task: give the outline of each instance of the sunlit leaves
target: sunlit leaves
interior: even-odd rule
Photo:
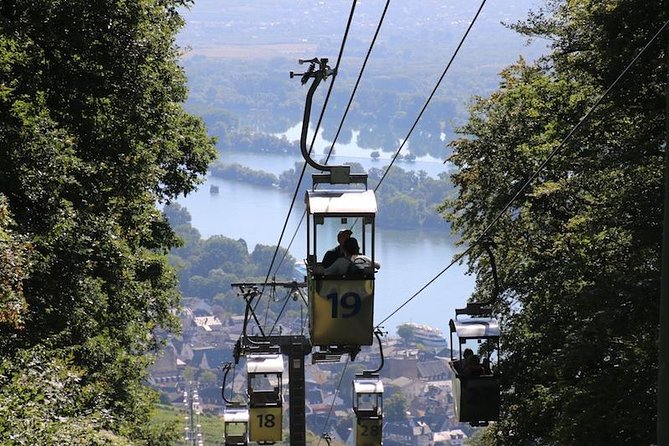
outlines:
[[[175,274],[166,261],[166,252],[180,242],[155,204],[194,190],[216,153],[201,121],[185,113],[181,106],[186,97],[185,76],[179,66],[175,35],[183,22],[175,10],[185,2],[148,0],[116,2],[18,0],[0,3],[0,197],[7,197],[0,204],[0,223],[0,272],[3,360],[0,376],[13,376],[12,361],[20,362],[25,352],[50,351],[25,365],[25,377],[39,370],[53,370],[64,392],[55,404],[54,415],[40,413],[39,401],[47,397],[34,378],[11,381],[16,394],[36,401],[35,411],[17,411],[0,436],[2,442],[41,418],[46,434],[38,433],[26,444],[127,444],[128,439],[152,442],[147,423],[153,396],[141,383],[153,352],[158,348],[157,329],[176,329],[176,321],[170,310],[179,305]],[[10,393],[0,393],[0,407],[15,407]],[[76,374],[76,380],[60,376],[60,372]]]
[[[656,73],[667,71],[662,45],[653,46],[633,70],[514,203],[492,231],[503,298],[496,304],[503,320],[503,418],[482,441],[486,444],[653,444],[656,338],[662,203],[662,148],[664,144],[664,82]],[[459,190],[458,197],[445,203],[454,226],[466,244],[474,240],[562,140],[666,18],[668,12],[658,4],[612,1],[592,1],[548,2],[547,10],[534,14],[517,28],[524,33],[553,39],[554,52],[534,66],[521,61],[503,71],[500,89],[489,98],[478,98],[451,160],[459,169],[452,177]],[[476,246],[468,262],[477,277],[476,297],[488,296],[491,288],[490,267]]]

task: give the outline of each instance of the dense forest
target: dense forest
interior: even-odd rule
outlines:
[[[502,421],[491,426],[477,444],[493,445],[598,445],[655,444],[658,364],[658,314],[662,234],[663,164],[666,148],[667,31],[655,41],[529,187],[512,204],[489,234],[494,244],[501,291],[496,307],[502,315],[503,339],[501,366],[503,385]],[[524,35],[551,39],[553,52],[535,64],[521,60],[504,70],[498,91],[473,103],[469,121],[461,130],[462,137],[454,142],[451,160],[460,169],[453,177],[459,195],[442,207],[465,246],[473,243],[525,182],[669,18],[669,2],[611,1],[552,1],[514,27]],[[491,266],[485,255],[480,258],[481,246],[476,246],[469,256],[470,270],[478,275],[476,298],[486,300],[493,290]]]
[[[244,314],[245,305],[243,300],[230,285],[235,282],[253,281],[262,282],[267,276],[276,246],[256,245],[250,253],[245,240],[234,240],[220,235],[202,239],[198,231],[191,224],[191,217],[187,209],[175,203],[165,207],[164,212],[171,225],[183,241],[183,245],[170,251],[170,263],[177,268],[180,290],[184,298],[197,298],[217,307],[216,315],[223,318],[227,315],[239,315]],[[271,275],[279,280],[291,280],[296,277],[295,266],[296,259],[283,248],[279,248]],[[275,316],[274,309],[270,307],[270,316]]]
[[[178,434],[173,428],[149,423],[157,395],[143,384],[160,344],[157,332],[178,328],[172,311],[179,302],[176,272],[167,264],[167,252],[180,242],[157,206],[195,189],[216,154],[212,140],[206,133],[201,120],[185,112],[186,78],[178,64],[179,52],[173,40],[184,22],[177,12],[183,1],[101,2],[49,0],[27,1],[17,0],[0,3],[0,307],[0,442],[4,445],[144,445],[171,444]]]

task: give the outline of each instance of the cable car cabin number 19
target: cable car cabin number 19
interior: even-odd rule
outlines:
[[[312,344],[317,345],[372,345],[373,301],[373,280],[334,280],[322,279],[313,281],[313,289],[310,293],[311,304]]]
[[[372,345],[373,338],[374,282],[375,278],[374,241],[374,225],[377,208],[376,198],[373,191],[360,189],[343,189],[331,190],[320,189],[307,191],[305,198],[308,216],[307,223],[307,272],[309,292],[310,322],[311,328],[310,332],[312,345],[319,346],[351,346]],[[327,266],[321,263],[326,251],[339,244],[338,233],[343,230],[347,230],[351,238],[355,238],[357,253],[371,260],[371,264],[352,264],[346,273],[336,274],[330,271]]]

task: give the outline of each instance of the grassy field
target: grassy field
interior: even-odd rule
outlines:
[[[158,405],[152,417],[152,422],[156,424],[171,425],[175,425],[175,429],[183,435],[186,424],[186,411],[178,409],[168,405]],[[208,446],[213,446],[224,445],[223,432],[223,420],[217,416],[205,414],[200,414],[200,422],[204,439],[204,444]]]

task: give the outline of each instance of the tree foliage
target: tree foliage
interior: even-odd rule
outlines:
[[[14,223],[10,216],[8,207],[4,195],[0,194],[0,326],[0,330],[17,330],[23,326],[24,318],[27,309],[24,295],[22,282],[24,278],[30,251],[30,245],[21,239],[11,228]],[[0,349],[3,345],[4,340],[0,339]]]
[[[509,209],[492,231],[502,293],[498,306],[503,322],[503,417],[480,440],[486,444],[650,444],[655,442],[655,396],[663,182],[663,156],[665,123],[664,92],[667,70],[665,45],[657,41],[575,136]],[[566,135],[668,17],[668,2],[580,1],[552,1],[514,28],[529,36],[547,38],[553,43],[550,55],[530,66],[523,59],[503,72],[500,88],[488,98],[476,98],[451,160],[459,169],[452,177],[459,195],[443,207],[463,243],[471,243]],[[469,257],[470,270],[477,273],[476,299],[490,295],[492,288],[490,264],[477,246]]]
[[[3,319],[9,304],[21,307],[22,323],[0,324],[0,338],[4,360],[0,374],[10,379],[10,391],[0,394],[0,407],[19,408],[13,397],[30,399],[49,389],[30,376],[52,370],[60,388],[72,392],[53,404],[35,403],[35,411],[18,410],[0,432],[2,444],[13,444],[25,434],[22,426],[44,423],[44,437],[30,444],[69,443],[55,434],[80,425],[83,433],[109,431],[109,444],[150,444],[161,439],[146,428],[153,395],[140,384],[158,342],[154,332],[158,327],[175,328],[175,320],[169,311],[178,304],[175,274],[166,262],[166,251],[179,242],[156,205],[193,190],[216,154],[200,120],[184,112],[181,105],[186,98],[185,77],[177,63],[179,52],[173,38],[183,23],[177,12],[183,0],[126,2],[18,0],[1,3],[0,14],[0,174],[0,214],[10,213],[12,220],[0,217],[0,253],[30,262],[16,262],[14,268],[1,267]],[[24,368],[13,369],[9,366],[28,352],[43,348],[50,352],[26,363]],[[21,246],[30,247],[30,258],[23,256]]]
[[[376,192],[377,203],[379,210],[376,220],[378,227],[394,229],[447,229],[446,223],[436,210],[439,203],[447,196],[451,196],[453,192],[450,180],[444,172],[437,179],[429,177],[425,171],[407,171],[395,165],[384,179],[383,176],[389,166],[368,169],[368,188],[376,189],[383,177],[383,183]],[[278,185],[281,190],[293,192],[300,177],[303,165],[295,162],[295,168],[282,172],[278,179]],[[364,173],[365,169],[358,163],[345,163],[351,165],[351,173]],[[303,180],[303,184],[310,175],[316,171],[308,165]]]

